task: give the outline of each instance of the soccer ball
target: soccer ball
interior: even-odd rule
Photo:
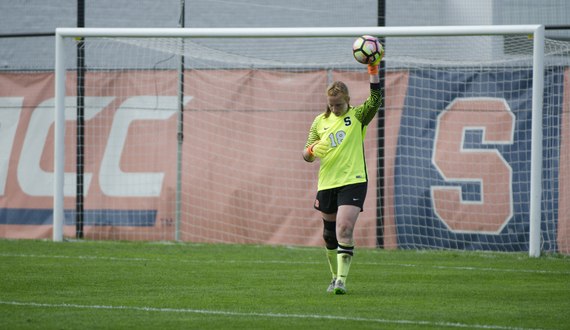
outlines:
[[[353,45],[353,54],[355,59],[359,62],[363,64],[371,64],[378,60],[383,54],[383,48],[376,38],[371,36],[363,36],[358,38],[357,38]]]

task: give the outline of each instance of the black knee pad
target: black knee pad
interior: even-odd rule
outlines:
[[[338,242],[336,236],[336,224],[337,223],[325,221],[323,218],[324,223],[323,238],[325,242],[326,248],[330,250],[337,249],[338,247]]]

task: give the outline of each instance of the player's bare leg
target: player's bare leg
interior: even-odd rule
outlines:
[[[338,254],[337,258],[338,266],[338,276],[336,285],[334,290],[335,294],[346,294],[346,279],[348,275],[353,255],[354,248],[353,233],[357,218],[361,210],[359,207],[350,205],[343,205],[338,208],[336,216],[336,228],[338,244]]]

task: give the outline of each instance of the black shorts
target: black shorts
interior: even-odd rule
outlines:
[[[326,214],[332,214],[337,212],[340,205],[351,205],[359,207],[362,211],[367,192],[367,182],[364,182],[326,190],[318,191],[314,205],[314,208]]]

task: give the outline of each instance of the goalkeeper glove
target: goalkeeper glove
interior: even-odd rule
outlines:
[[[378,73],[378,66],[380,62],[383,57],[384,52],[382,47],[380,54],[380,57],[374,62],[372,64],[368,64],[367,68],[370,75],[377,75]]]
[[[307,153],[311,156],[315,156],[320,158],[324,157],[331,147],[330,146],[327,142],[323,141],[316,141],[307,148]]]

